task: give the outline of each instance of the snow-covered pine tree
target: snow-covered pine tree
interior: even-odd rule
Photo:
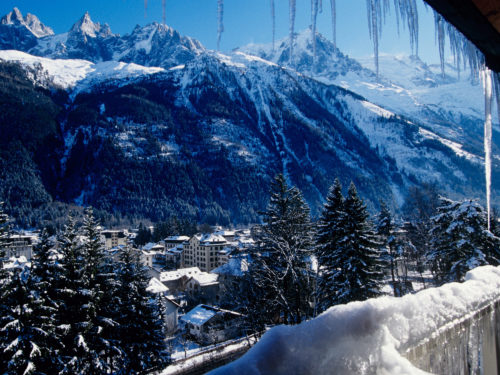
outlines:
[[[338,266],[337,262],[339,258],[337,252],[340,241],[345,235],[344,225],[346,219],[346,215],[344,207],[344,198],[340,181],[336,178],[326,198],[326,202],[317,225],[315,252],[318,260],[319,270],[317,292],[317,309],[320,313],[336,303],[336,292],[335,275],[338,271]]]
[[[381,258],[380,243],[371,222],[365,205],[358,195],[355,185],[351,182],[344,204],[346,217],[344,225],[345,235],[339,242],[336,253],[337,257],[336,262],[338,271],[334,275],[332,286],[337,293],[336,300],[339,304],[354,301],[360,301],[379,296],[384,274]]]
[[[120,263],[116,271],[119,282],[117,298],[119,305],[116,310],[118,314],[115,319],[117,324],[116,329],[117,340],[123,353],[121,373],[128,374],[134,374],[143,373],[147,370],[159,369],[166,366],[169,361],[165,339],[161,309],[160,305],[146,289],[149,281],[144,268],[140,263],[137,255],[131,248],[126,248],[122,254]]]
[[[0,372],[8,374],[35,374],[39,375],[46,374],[51,374],[52,366],[48,368],[44,367],[51,354],[47,344],[53,331],[49,330],[50,325],[46,324],[46,317],[43,300],[33,287],[29,270],[26,265],[21,268],[10,269],[11,276],[8,285],[9,291],[6,296],[5,300],[10,309],[10,313],[2,317],[2,322],[0,330],[1,342],[1,357]]]
[[[48,232],[44,229],[41,234],[39,243],[33,248],[32,265],[30,273],[31,277],[31,291],[38,300],[35,313],[36,320],[35,324],[40,332],[44,333],[44,337],[43,345],[40,345],[41,349],[41,355],[35,363],[35,369],[42,369],[48,374],[57,373],[60,364],[58,360],[61,347],[56,331],[56,317],[58,308],[54,286],[56,284],[57,270],[57,262],[59,254],[51,242]]]
[[[41,270],[39,266],[42,260],[44,267],[48,259],[39,260],[39,254],[47,252],[50,247],[47,234],[43,231],[41,241],[34,249],[31,269],[26,266],[8,269],[9,276],[6,287],[6,293],[3,297],[6,314],[2,313],[0,328],[2,358],[0,368],[0,372],[11,374],[50,374],[57,373],[57,367],[56,363],[58,346],[55,334],[54,317],[56,309],[47,297],[46,290],[52,286],[47,282],[50,278],[40,279]],[[45,267],[46,271],[50,267]]]
[[[436,215],[432,219],[432,227],[430,231],[432,237],[431,248],[428,257],[433,273],[438,284],[455,281],[463,281],[466,272],[478,266],[490,263],[497,265],[499,260],[500,239],[487,230],[487,219],[484,210],[476,200],[455,201],[445,198],[441,198],[441,204]]]
[[[63,364],[61,374],[87,373],[92,369],[94,356],[86,341],[89,333],[93,328],[93,308],[91,292],[89,288],[89,281],[86,274],[87,262],[85,249],[79,242],[74,220],[70,217],[63,233],[59,240],[59,246],[61,254],[60,267],[57,280],[56,301],[58,305],[57,328],[63,346],[60,357]]]
[[[0,329],[2,329],[10,322],[11,310],[9,299],[10,288],[9,284],[11,280],[11,273],[4,269],[4,260],[6,253],[5,248],[9,235],[9,217],[3,210],[3,202],[0,202]],[[0,373],[6,372],[7,362],[4,352],[5,348],[9,345],[8,339],[4,333],[0,331],[0,357]]]
[[[397,243],[394,231],[395,231],[392,215],[385,202],[380,202],[380,211],[377,218],[376,230],[382,245],[381,250],[381,257],[386,267],[390,272],[392,285],[393,287],[395,296],[401,296],[401,289],[398,285],[396,264],[398,256],[398,250],[399,244]]]
[[[101,242],[99,225],[94,216],[92,207],[87,207],[85,213],[82,230],[84,240],[82,248],[85,259],[84,277],[86,278],[89,299],[88,306],[90,325],[89,329],[83,337],[89,349],[88,353],[92,371],[96,373],[110,373],[113,369],[113,365],[120,356],[120,351],[113,335],[113,328],[116,324],[112,318],[115,307],[112,299],[115,283],[115,276],[104,259],[104,253]]]
[[[258,252],[252,264],[251,271],[258,288],[265,291],[264,299],[261,303],[271,319],[280,317],[285,324],[297,324],[312,315],[311,304],[313,296],[313,279],[310,264],[312,252],[312,228],[310,220],[310,211],[299,190],[295,187],[288,187],[284,177],[281,173],[272,181],[270,201],[266,210],[263,214],[264,225],[260,227],[257,237]]]

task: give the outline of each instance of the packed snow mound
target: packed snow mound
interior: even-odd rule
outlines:
[[[500,298],[500,267],[484,266],[468,272],[465,283],[450,283],[438,288],[427,289],[415,294],[402,297],[384,297],[332,307],[317,318],[297,326],[278,326],[267,332],[256,346],[240,359],[211,373],[215,375],[238,374],[336,374],[357,374],[416,375],[425,373],[415,367],[401,354],[450,325],[457,322]]]
[[[0,60],[19,63],[36,70],[42,70],[39,76],[33,77],[36,82],[46,85],[50,81],[55,85],[65,89],[73,89],[76,91],[80,91],[96,83],[107,80],[114,79],[122,79],[139,77],[164,71],[164,68],[154,67],[146,67],[131,63],[112,61],[93,63],[89,61],[76,59],[52,59],[34,56],[26,53],[14,50],[0,50]]]

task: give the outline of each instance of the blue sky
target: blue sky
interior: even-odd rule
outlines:
[[[125,34],[131,32],[135,24],[144,25],[155,21],[162,22],[162,0],[148,0],[147,13],[144,8],[144,0],[75,0],[71,1],[53,0],[48,1],[32,0],[0,0],[0,12],[2,16],[17,6],[24,15],[29,12],[38,16],[43,23],[53,28],[56,33],[65,32],[88,10],[94,22],[108,23],[114,33]],[[225,0],[224,15],[225,32],[222,37],[221,50],[228,51],[235,47],[251,43],[271,43],[271,21],[269,0]],[[208,48],[216,49],[217,11],[217,0],[166,0],[166,23],[184,34],[198,39]],[[337,4],[337,44],[342,51],[353,57],[368,56],[372,54],[373,49],[368,32],[365,0],[339,0]],[[420,31],[419,35],[420,43],[419,54],[424,61],[435,64],[439,59],[435,41],[432,11],[424,6],[422,0],[418,0],[419,6]],[[398,37],[394,12],[391,8],[391,14],[387,17],[380,42],[380,51],[387,53],[410,53],[409,38],[404,31]],[[277,39],[285,37],[288,33],[288,0],[275,0],[276,6]],[[310,0],[297,0],[297,11],[296,30],[304,30],[310,23]],[[331,39],[330,0],[324,0],[324,12],[318,16],[318,30]]]

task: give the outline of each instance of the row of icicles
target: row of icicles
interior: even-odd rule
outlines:
[[[455,65],[459,76],[462,68],[469,66],[472,79],[482,78],[485,96],[485,113],[484,136],[486,195],[488,218],[488,228],[490,223],[491,179],[491,150],[492,116],[492,99],[495,95],[499,122],[500,120],[500,73],[495,73],[486,68],[483,54],[452,25],[445,21],[441,15],[434,11],[436,37],[440,59],[442,77],[445,78],[445,39],[448,38]],[[390,0],[366,0],[369,34],[373,42],[375,72],[378,79],[379,76],[379,43],[385,18],[391,7]],[[418,21],[417,0],[393,0],[398,32],[401,24],[408,28],[412,53],[418,56]],[[313,65],[317,60],[316,41],[316,30],[318,14],[323,12],[323,0],[311,0],[311,20],[313,55]],[[296,6],[296,0],[289,0],[289,65],[293,67],[293,49],[295,32]],[[220,50],[221,37],[224,30],[223,16],[224,12],[224,0],[217,0],[217,50]],[[332,30],[332,42],[336,47],[336,0],[330,0],[330,7]],[[275,0],[270,0],[270,5],[272,25],[272,49],[275,50],[276,23],[275,18]],[[163,24],[166,20],[166,0],[162,0],[163,18]],[[144,0],[144,5],[146,10],[148,0]]]

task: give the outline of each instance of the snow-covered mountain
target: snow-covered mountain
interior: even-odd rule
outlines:
[[[48,166],[54,175],[48,191],[54,198],[127,214],[160,219],[179,214],[213,222],[257,221],[257,212],[265,207],[268,186],[275,173],[284,173],[289,182],[302,190],[313,211],[317,213],[334,178],[339,177],[345,186],[352,180],[373,209],[382,198],[396,207],[402,203],[408,187],[424,182],[436,182],[443,191],[452,196],[481,196],[483,188],[481,146],[481,121],[473,104],[457,110],[434,90],[453,92],[450,85],[466,83],[448,77],[442,78],[435,70],[416,59],[391,58],[391,66],[401,65],[402,80],[395,75],[378,80],[370,69],[344,55],[325,39],[318,35],[318,57],[314,65],[308,31],[298,35],[293,67],[288,67],[287,41],[283,41],[274,52],[265,46],[250,46],[226,55],[207,50],[197,41],[180,35],[168,26],[156,24],[136,28],[124,37],[112,34],[108,27],[93,23],[87,13],[67,34],[40,37],[27,54],[17,51],[0,51],[0,60],[22,63],[28,80],[49,89],[64,88],[68,97],[55,96],[51,99],[61,106],[55,119],[59,124],[58,145],[52,147],[58,155],[58,164]],[[438,95],[440,109],[426,97],[431,93]],[[498,164],[495,160],[494,175],[498,176]],[[68,59],[79,55],[86,59]]]
[[[46,36],[50,36],[54,34],[52,29],[42,24],[36,16],[28,13],[26,17],[23,17],[20,11],[16,7],[15,9],[0,19],[0,48],[5,49],[12,49],[27,50],[36,45],[38,39]]]
[[[439,66],[426,64],[416,56],[407,56],[379,55],[380,79],[375,76],[373,57],[355,60],[345,55],[319,33],[316,37],[317,57],[314,61],[311,30],[308,29],[296,35],[294,47],[294,56],[290,65],[288,38],[278,41],[274,52],[271,45],[249,45],[238,49],[244,52],[256,55],[284,66],[288,66],[308,76],[327,84],[334,84],[359,94],[371,102],[400,115],[404,116],[453,142],[464,144],[471,152],[478,153],[482,152],[480,141],[484,116],[484,99],[481,86],[477,81],[471,80],[467,71],[459,74],[453,66],[446,65],[447,76],[443,77]],[[477,138],[479,142],[473,142],[475,147],[468,148],[469,138]]]
[[[17,8],[2,19],[3,29],[0,29],[0,49],[16,49],[37,56],[62,59],[81,59],[93,62],[110,61],[118,61],[143,65],[168,68],[189,61],[204,51],[204,47],[196,40],[183,36],[168,26],[156,23],[150,24],[144,27],[136,26],[132,33],[122,36],[113,34],[108,24],[94,23],[87,11],[66,33],[55,35],[50,28],[45,27],[36,17],[28,14],[25,21]]]

